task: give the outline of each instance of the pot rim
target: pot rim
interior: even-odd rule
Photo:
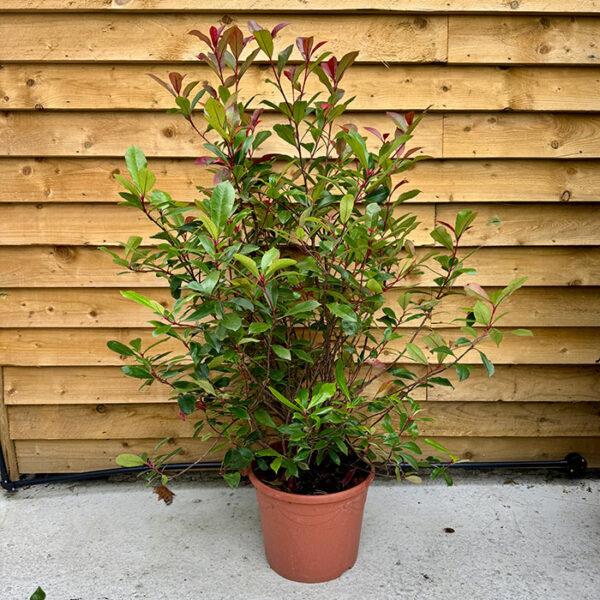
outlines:
[[[254,472],[253,465],[249,469],[248,476],[256,490],[277,500],[287,502],[298,504],[327,504],[339,502],[349,499],[362,493],[372,482],[375,474],[373,465],[371,467],[371,472],[363,481],[349,489],[334,493],[314,495],[300,494],[285,492],[275,489],[261,481]]]

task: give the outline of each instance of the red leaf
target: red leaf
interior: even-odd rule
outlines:
[[[248,27],[250,32],[253,33],[256,31],[264,29],[254,20],[249,20],[248,23]]]
[[[191,35],[193,35],[197,37],[208,45],[211,46],[211,42],[209,38],[203,33],[197,30],[192,30],[189,32],[187,32]]]
[[[182,76],[180,73],[176,72],[173,72],[169,73],[169,78],[174,88],[178,95],[180,94],[183,79],[185,78],[185,75]]]
[[[213,46],[214,48],[218,42],[219,38],[219,31],[216,27],[212,26],[211,25],[209,32],[210,32],[210,36]]]
[[[177,97],[177,95],[171,86],[156,76],[150,73],[146,74],[156,81],[166,89],[174,96]]]
[[[228,35],[228,42],[231,49],[232,54],[237,58],[240,56],[245,44],[242,31],[236,25],[229,30],[230,32]]]
[[[382,135],[377,129],[369,127],[364,127],[364,129],[365,129],[373,134],[377,137],[378,137],[383,143],[384,139]]]
[[[287,26],[289,23],[284,22],[275,26],[271,31],[271,37],[274,38],[280,30]]]

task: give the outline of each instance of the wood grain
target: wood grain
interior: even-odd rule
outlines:
[[[85,156],[123,156],[130,145],[134,144],[141,148],[148,157],[193,158],[206,154],[202,140],[180,116],[157,113],[135,113],[37,112],[32,114],[25,112],[9,112],[0,114],[0,149],[3,156],[62,156],[66,157]],[[422,122],[410,146],[423,148],[418,153],[441,157],[442,151],[442,115],[432,114]],[[382,131],[393,131],[394,127],[392,120],[381,113],[368,114],[348,113],[342,123],[353,122],[359,127],[372,126]],[[274,135],[264,147],[265,152],[291,153],[292,147]],[[266,129],[276,123],[275,115],[265,114],[262,120]],[[367,134],[371,147],[376,137]]]
[[[551,16],[533,17],[471,16],[462,15],[449,17],[448,44],[448,63],[532,64],[598,64],[600,56],[598,52],[598,40],[600,33],[600,20],[592,17],[557,17]]]
[[[171,437],[180,438],[193,437],[195,417],[184,421],[179,418],[176,402],[165,404],[130,404],[8,406],[10,438],[14,440],[33,439],[125,439]],[[419,430],[423,436],[506,437],[554,437],[558,435],[572,437],[587,437],[600,435],[600,402],[564,403],[523,402],[506,404],[485,402],[428,402],[421,403],[423,411],[422,416],[433,418],[434,422],[419,423]]]
[[[334,12],[373,11],[389,13],[420,12],[451,13],[505,13],[509,14],[528,13],[573,14],[591,14],[600,13],[600,3],[596,0],[521,0],[516,3],[509,0],[478,0],[474,3],[470,0],[413,0],[410,4],[399,0],[246,0],[222,0],[218,5],[204,0],[68,0],[0,0],[0,7],[6,11],[44,11],[73,12],[77,11],[138,12],[154,11],[185,12],[201,11],[206,12],[239,12],[250,11],[273,12]]]
[[[499,160],[430,160],[417,163],[406,175],[410,186],[421,190],[421,194],[412,199],[411,203],[449,202],[470,203],[508,202],[600,202],[600,162],[591,160],[562,161],[558,160]],[[113,175],[126,173],[124,158],[6,158],[0,158],[0,203],[69,203],[73,202],[114,203],[121,201],[117,194],[121,187],[113,180]],[[155,158],[150,161],[150,167],[158,177],[159,185],[180,201],[191,201],[198,196],[196,185],[212,185],[213,175],[206,169],[193,163],[193,159],[167,159]]]
[[[24,112],[10,112],[0,115],[0,148],[4,149],[3,156],[35,157],[39,156],[68,157],[87,156],[94,157],[123,156],[131,142],[143,149],[147,156],[169,158],[194,158],[205,153],[196,135],[185,122],[174,115],[155,113],[130,113],[38,112],[31,114]],[[579,159],[600,157],[600,116],[559,114],[499,114],[481,113],[477,114],[430,114],[421,124],[410,145],[422,147],[422,153],[438,158],[558,158]],[[391,121],[385,115],[378,113],[350,113],[344,122],[353,121],[360,127],[369,125],[384,131],[389,130]],[[265,150],[289,152],[290,146],[278,139],[265,146]],[[271,115],[265,115],[265,125],[274,123]],[[374,138],[368,133],[369,142]]]
[[[61,245],[117,245],[134,234],[143,237],[145,245],[157,245],[158,241],[150,238],[160,230],[140,211],[116,205],[102,204],[18,204],[6,204],[2,209],[4,218],[0,225],[0,245],[56,244]],[[535,204],[481,204],[476,207],[478,215],[474,228],[466,233],[462,240],[463,246],[600,246],[600,204],[560,204],[541,207]],[[421,225],[410,235],[415,245],[433,245],[429,233],[433,228],[435,219],[453,224],[458,211],[472,206],[459,204],[450,204],[438,207],[434,217],[434,206],[421,204],[401,207],[394,212],[404,214],[408,212],[416,216]],[[500,226],[486,225],[493,216],[501,220]]]
[[[117,288],[17,288],[9,290],[1,305],[0,327],[62,328],[149,327],[148,320],[154,317],[149,309],[122,297]],[[509,312],[500,322],[505,327],[594,327],[600,325],[600,287],[579,288],[547,287],[540,288],[530,287],[522,289],[503,303],[503,309]],[[453,319],[464,316],[461,307],[474,305],[474,298],[457,295],[444,298],[436,309],[434,319],[437,324],[449,324]],[[138,292],[159,302],[165,306],[171,306],[173,301],[168,288],[138,288]],[[394,289],[387,292],[385,306],[397,309],[397,297],[402,293],[403,289]],[[499,288],[487,288],[490,293]]]
[[[153,340],[148,329],[118,329],[112,328],[98,329],[67,328],[58,330],[54,329],[9,328],[0,330],[0,364],[11,366],[110,366],[127,364],[105,346],[110,339],[125,342],[138,337],[142,338],[143,345]],[[495,364],[537,364],[594,365],[600,353],[599,328],[532,328],[534,338],[506,335],[500,350],[490,340],[478,346]],[[397,355],[396,351],[404,347],[405,337],[390,343],[389,350],[380,354],[379,360],[390,363]],[[454,341],[463,334],[457,329],[437,329],[446,340]],[[464,362],[472,364],[480,364],[479,356],[473,351],[465,357]],[[171,350],[181,353],[183,346],[168,342],[162,346],[163,351]],[[408,337],[413,332],[409,329],[403,331]]]
[[[5,14],[0,24],[0,54],[5,62],[71,62],[75,61],[114,62],[161,62],[166,61],[197,62],[195,56],[206,48],[196,37],[187,34],[191,30],[207,31],[210,26],[222,23],[237,23],[247,32],[247,20],[258,18],[261,26],[270,29],[280,22],[290,23],[277,36],[276,52],[295,42],[297,36],[312,35],[318,40],[328,40],[328,46],[339,56],[359,48],[361,52],[361,60],[376,62],[438,62],[446,60],[447,36],[447,19],[442,16],[360,15],[320,15],[318,19],[302,14],[268,15],[244,14],[226,15],[161,13],[142,16],[131,14],[95,14],[87,17],[74,14],[21,14]],[[295,46],[292,58],[298,59],[300,55]]]
[[[15,443],[21,473],[61,473],[116,468],[115,458],[119,454],[149,452],[163,438],[140,440],[20,440]],[[435,439],[461,458],[473,461],[520,461],[525,457],[529,460],[562,460],[569,452],[577,452],[586,457],[589,467],[596,468],[600,466],[600,437],[560,437],[534,438],[502,437],[491,438],[481,437],[473,438],[439,437]],[[175,439],[168,442],[167,450],[182,447],[182,452],[172,459],[177,462],[192,462],[206,451],[208,442],[203,443],[196,439]],[[224,451],[206,458],[210,461],[220,460]]]
[[[444,157],[453,158],[558,158],[565,159],[600,157],[600,119],[594,116],[580,116],[560,114],[501,114],[446,115],[444,119]]]
[[[9,478],[12,480],[18,479],[19,472],[14,443],[9,434],[9,420],[7,408],[4,399],[4,388],[5,390],[3,368],[0,366],[0,436],[1,448],[0,450],[3,454],[4,463],[8,471]]]
[[[473,371],[468,380],[459,383],[456,373],[450,372],[446,377],[454,384],[454,388],[436,386],[429,388],[427,396],[429,400],[450,402],[459,401],[513,402],[517,401],[540,402],[598,401],[600,390],[600,366],[577,366],[558,365],[531,366],[523,365],[500,365],[491,379],[483,370]],[[6,392],[7,402],[10,395]],[[7,367],[7,383],[9,374]]]
[[[600,80],[596,68],[534,67],[503,68],[489,66],[389,65],[356,65],[344,75],[343,84],[347,98],[357,96],[351,107],[354,111],[425,109],[430,106],[432,111],[502,111],[599,111]],[[175,105],[172,96],[148,77],[148,71],[165,80],[171,71],[184,72],[190,81],[216,81],[213,72],[200,65],[161,64],[156,66],[129,64],[68,64],[17,63],[4,65],[0,73],[0,110],[34,110],[43,107],[47,110],[164,110]],[[246,73],[240,87],[241,98],[256,97],[250,106],[257,107],[262,98],[279,102],[279,91],[264,82],[269,73],[256,67]],[[318,81],[308,88],[311,94],[324,88]]]
[[[517,205],[503,204],[478,204],[475,208],[471,205],[449,204],[437,207],[435,216],[438,220],[454,224],[457,212],[462,209],[474,208],[478,215],[473,228],[465,233],[460,242],[465,246],[551,246],[560,245],[573,246],[600,245],[600,204],[576,204],[565,203],[540,206],[534,203]],[[498,226],[485,224],[495,217],[499,218],[501,222]]]
[[[600,366],[544,365],[540,366],[518,365],[498,365],[494,376],[489,378],[483,370],[473,370],[468,380],[459,383],[455,374],[451,373],[446,375],[455,388],[436,386],[427,389],[427,400],[439,402],[523,402],[598,402],[600,391]],[[152,403],[163,403],[168,401],[171,392],[166,386],[155,384],[140,391],[138,381],[126,376],[115,366],[103,367],[4,367],[4,396],[6,405],[44,405]]]
[[[118,454],[149,452],[164,438],[148,440],[24,440],[15,442],[21,473],[65,473],[118,468],[115,460]],[[162,447],[164,452],[169,452],[181,446],[182,451],[169,462],[192,462],[205,453],[210,447],[212,441],[202,442],[198,439],[183,439],[181,440],[170,440]],[[224,456],[226,448],[206,457],[206,461],[220,461]]]
[[[166,285],[163,280],[151,274],[119,273],[122,269],[114,264],[109,256],[92,247],[60,246],[41,245],[37,246],[10,246],[0,247],[0,289],[20,288],[99,287],[126,289],[137,287],[161,287]],[[560,286],[600,286],[600,249],[595,247],[582,248],[572,247],[559,248],[513,247],[494,248],[482,248],[468,260],[468,264],[477,270],[476,282],[485,286],[504,286],[517,277],[528,276],[528,285],[549,287]],[[432,285],[433,276],[428,275],[406,278],[406,285]],[[464,275],[455,282],[460,286],[475,279]]]

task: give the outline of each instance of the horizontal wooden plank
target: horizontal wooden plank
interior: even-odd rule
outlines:
[[[92,247],[58,246],[36,246],[26,247],[0,247],[0,289],[18,288],[97,287],[113,287],[124,289],[135,287],[161,287],[165,285],[164,280],[151,274],[132,274],[116,275],[120,270],[107,255]],[[600,248],[567,248],[501,247],[497,248],[482,248],[468,260],[468,264],[477,270],[476,282],[483,286],[506,285],[516,277],[527,276],[529,286],[600,286]],[[407,285],[432,285],[432,275],[407,278]],[[473,281],[473,277],[463,276],[456,281],[460,285]]]
[[[183,421],[179,418],[176,402],[166,404],[66,405],[8,406],[9,428],[10,438],[15,440],[34,439],[127,439],[165,437],[169,436],[183,438],[193,436],[195,419]],[[433,402],[421,402],[422,415],[433,418],[434,422],[419,423],[419,430],[423,436],[437,436],[491,437],[495,436],[522,437],[552,437],[560,435],[572,437],[600,435],[600,402],[568,403],[547,403]]]
[[[452,114],[444,116],[444,157],[453,158],[559,158],[566,159],[599,157],[600,153],[600,118],[593,116],[580,116],[560,114],[474,114],[466,115]]]
[[[63,245],[103,245],[114,246],[126,241],[131,234],[143,237],[143,245],[154,246],[162,241],[150,238],[161,230],[139,210],[114,204],[41,204],[9,204],[2,207],[3,219],[0,223],[0,245],[54,244]],[[411,238],[417,246],[435,244],[429,234],[434,228],[435,206],[422,204],[397,208],[394,213],[398,216],[409,212],[416,217],[421,225],[411,234]],[[591,211],[585,212],[593,224]]]
[[[157,113],[132,113],[38,112],[31,114],[24,112],[9,112],[0,114],[0,149],[6,156],[123,156],[130,145],[135,144],[143,150],[147,156],[168,157],[196,157],[207,154],[202,140],[180,116]],[[442,156],[442,115],[433,114],[423,121],[410,145],[423,147],[419,152],[435,156]],[[381,113],[347,113],[344,123],[352,121],[360,127],[372,126],[382,131],[393,131],[395,126],[390,118]],[[274,135],[265,146],[264,151],[290,153],[291,146]],[[262,118],[265,128],[272,127],[277,121],[274,114],[265,114]],[[368,133],[370,141],[377,139]]]
[[[454,16],[449,18],[448,43],[448,63],[532,64],[598,64],[600,57],[597,44],[600,33],[600,19],[581,17],[516,17],[488,16],[484,17],[472,16]]]
[[[4,393],[6,405],[101,404],[159,403],[168,401],[170,391],[166,386],[156,384],[139,391],[139,382],[123,374],[118,367],[4,367]],[[483,370],[473,370],[468,380],[458,383],[455,375],[451,373],[446,376],[455,384],[454,388],[437,386],[427,389],[427,399],[439,402],[467,401],[487,402],[597,402],[600,395],[600,366],[571,366],[559,365],[539,366],[517,365],[498,365],[493,377],[489,378]]]
[[[25,440],[16,442],[18,467],[21,474],[34,473],[59,473],[82,472],[92,470],[111,469],[119,466],[115,463],[116,456],[122,453],[133,453],[150,452],[164,437],[152,440]],[[202,442],[198,439],[183,439],[181,440],[170,440],[162,447],[169,452],[181,446],[182,451],[169,462],[193,462],[209,450],[212,441]],[[225,453],[226,448],[207,457],[205,461],[220,461]]]
[[[123,156],[130,143],[138,145],[150,157],[181,158],[198,156],[205,153],[198,137],[185,121],[174,115],[155,113],[125,113],[41,112],[31,114],[24,112],[8,112],[0,115],[0,144],[5,156],[35,157],[40,156]],[[600,115],[475,113],[471,114],[431,114],[423,121],[411,143],[422,148],[422,152],[437,158],[595,158],[600,157]],[[390,119],[380,113],[355,113],[347,115],[344,122],[353,121],[360,127],[369,125],[384,131],[390,130]],[[290,146],[278,139],[269,142],[268,150],[289,152]],[[274,115],[264,115],[265,126],[272,125]]]
[[[160,230],[141,211],[116,205],[104,204],[28,204],[16,203],[3,206],[3,219],[0,223],[0,245],[58,244],[63,245],[116,245],[134,234],[144,237],[143,243],[153,245],[159,242],[150,238]],[[481,204],[476,207],[478,217],[473,228],[465,234],[462,240],[463,246],[539,246],[600,245],[600,204],[561,204],[541,206],[534,204]],[[469,205],[453,204],[438,207],[435,217],[433,205],[418,204],[398,209],[402,213],[409,212],[416,216],[421,225],[410,235],[416,245],[429,245],[434,244],[429,234],[433,227],[435,218],[441,221],[453,223],[459,210],[470,207]],[[493,216],[502,220],[499,226],[486,225]]]
[[[600,201],[600,161],[520,160],[430,160],[417,163],[408,173],[409,185],[423,192],[411,201],[416,203],[443,202],[581,202]],[[76,202],[117,203],[120,186],[113,180],[113,174],[126,172],[124,160],[120,158],[46,158],[0,158],[0,203],[65,203]],[[194,164],[192,159],[167,159],[153,158],[149,165],[157,175],[160,185],[180,201],[191,201],[198,196],[196,185],[212,185],[213,175],[204,168]]]
[[[118,454],[149,452],[161,439],[130,440],[20,440],[15,443],[20,473],[24,474],[45,473],[66,473],[115,468],[115,459]],[[585,457],[590,467],[595,468],[600,467],[600,437],[558,437],[528,438],[508,437],[488,438],[484,437],[472,438],[447,438],[437,436],[436,440],[462,459],[479,461],[562,460],[569,452],[577,452]],[[202,442],[198,439],[175,439],[168,442],[168,449],[182,448],[182,452],[172,459],[177,462],[192,462],[205,453],[210,442]],[[220,460],[224,451],[207,457],[207,461]]]
[[[196,62],[198,52],[204,51],[204,45],[195,37],[187,34],[191,29],[206,31],[212,25],[219,25],[218,18],[209,14],[155,14],[142,17],[131,14],[95,14],[91,17],[74,14],[5,14],[0,24],[0,54],[5,62],[23,61],[44,62],[100,61],[135,62],[189,61]],[[290,23],[277,36],[277,48],[282,49],[293,43],[298,36],[313,36],[318,40],[328,40],[328,48],[340,56],[347,52],[360,49],[361,60],[379,62],[437,62],[446,60],[447,36],[447,18],[442,16],[360,15],[320,15],[318,19],[303,14],[263,15],[250,13],[221,17],[220,22],[237,23],[246,31],[248,19],[258,19],[262,27],[270,29],[280,22]],[[292,57],[299,58],[299,53],[295,47]]]
[[[1,303],[0,327],[84,328],[127,327],[149,327],[148,320],[154,316],[149,309],[122,297],[118,289],[112,288],[71,289],[67,288],[18,288],[9,290]],[[542,288],[524,288],[504,302],[503,307],[508,313],[500,323],[505,327],[594,327],[600,325],[600,287],[578,288],[562,288],[558,287]],[[436,309],[435,323],[448,324],[455,318],[465,316],[460,307],[473,305],[474,299],[458,295],[445,298]],[[158,301],[165,306],[170,306],[173,301],[168,288],[138,288],[138,292]],[[396,300],[402,289],[386,292],[386,305],[393,309],[397,307]],[[489,293],[499,288],[488,288]]]
[[[600,79],[595,68],[546,67],[542,68],[519,67],[506,69],[498,67],[419,65],[374,65],[355,65],[344,76],[343,85],[348,98],[357,96],[351,106],[354,111],[425,109],[430,106],[432,111],[510,110],[517,111],[599,111]],[[174,106],[173,97],[148,77],[149,66],[130,64],[17,64],[6,64],[0,73],[0,109],[17,110],[51,109],[56,110],[162,110]],[[273,86],[265,83],[269,73],[255,67],[245,74],[240,90],[241,98],[256,97],[251,106],[258,106],[261,99],[280,101],[279,93]],[[184,71],[190,81],[215,80],[214,73],[203,66],[161,65],[149,69],[153,74],[165,79],[170,71]],[[308,91],[315,92],[325,88],[317,80]]]
[[[507,0],[478,0],[474,3],[470,0],[413,0],[409,3],[398,0],[246,0],[223,0],[217,4],[203,0],[68,0],[0,0],[0,8],[5,11],[32,12],[46,11],[71,12],[77,11],[136,12],[160,11],[177,12],[242,12],[247,11],[276,12],[335,12],[372,11],[394,13],[411,13],[424,12],[447,13],[509,13],[594,14],[600,13],[600,3],[596,0],[521,0],[514,2]]]
[[[454,388],[436,386],[429,388],[427,396],[429,400],[450,402],[459,401],[471,401],[512,402],[517,401],[540,402],[598,401],[600,397],[600,366],[578,366],[555,365],[546,366],[500,365],[490,379],[483,370],[473,371],[468,380],[459,383],[456,373],[450,372],[446,377],[454,384]],[[5,393],[8,403],[11,394]]]
[[[105,346],[108,340],[128,341],[133,338],[141,337],[144,343],[150,343],[151,337],[148,329],[83,329],[79,328],[55,329],[14,328],[10,329],[0,329],[0,364],[11,366],[106,366],[126,364]],[[533,328],[534,337],[521,337],[506,335],[501,347],[497,348],[491,341],[484,342],[480,347],[495,364],[594,364],[600,354],[600,343],[599,330],[595,328]],[[390,343],[391,351],[384,352],[379,356],[380,361],[389,362],[396,356],[394,349],[403,348],[403,338]],[[459,330],[437,329],[442,336],[451,341],[463,335]],[[162,347],[164,351],[169,350],[181,351],[184,347],[167,341]],[[473,364],[480,364],[477,352],[472,352],[463,360]],[[404,331],[408,337],[413,332],[409,329]]]
[[[494,204],[481,204],[474,207],[471,205],[449,204],[436,207],[436,219],[453,224],[458,210],[472,208],[477,211],[478,216],[472,229],[466,232],[461,240],[462,245],[491,246],[538,246],[571,245],[575,246],[600,245],[600,204],[573,204],[565,203],[541,206],[533,203],[524,205]],[[502,222],[497,226],[492,225],[484,226],[492,217],[498,217]]]

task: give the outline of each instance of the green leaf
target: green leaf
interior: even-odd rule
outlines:
[[[198,217],[203,223],[206,229],[212,238],[216,240],[219,236],[219,230],[216,225],[208,216],[203,213],[198,213]]]
[[[228,136],[225,130],[226,120],[225,109],[219,101],[212,97],[206,101],[204,109],[205,116],[207,121],[211,127],[221,134],[221,136],[228,139]]]
[[[234,211],[235,193],[233,186],[229,181],[223,181],[216,186],[213,191],[210,200],[209,207],[211,220],[215,223],[220,233]]]
[[[140,379],[152,379],[150,372],[144,367],[136,365],[126,365],[121,367],[121,371],[126,375],[132,377]]]
[[[485,325],[489,325],[491,318],[491,310],[489,306],[478,300],[473,307],[473,311],[476,321],[481,324]]]
[[[196,407],[195,405],[197,400],[196,396],[193,394],[178,394],[177,400],[179,408],[183,414],[188,415],[192,414],[195,411]]]
[[[261,266],[260,264],[261,271],[266,272],[273,261],[279,258],[280,254],[279,250],[275,248],[271,248],[271,249],[264,253],[261,259]]]
[[[527,277],[519,277],[510,282],[507,286],[498,293],[494,300],[497,305],[513,293],[522,286],[527,281]]]
[[[145,195],[151,190],[155,183],[156,179],[154,174],[148,169],[144,168],[139,171],[138,174],[140,192]]]
[[[230,487],[234,489],[238,487],[241,479],[241,475],[238,471],[233,473],[225,473],[224,472],[223,477]]]
[[[368,169],[368,153],[365,141],[359,133],[353,130],[350,130],[342,135],[348,144],[364,169]]]
[[[150,299],[134,291],[120,291],[121,295],[126,298],[134,301],[137,303],[150,308],[155,312],[161,315],[165,313],[165,308],[161,304],[156,301]]]
[[[265,277],[268,277],[277,271],[283,269],[287,268],[296,264],[296,260],[287,258],[278,259],[274,260],[270,266],[265,274]]]
[[[340,221],[345,224],[351,217],[354,206],[354,202],[355,200],[353,195],[348,194],[343,196],[340,202]]]
[[[478,214],[468,209],[465,209],[458,212],[456,218],[455,229],[455,233],[458,238],[472,223]]]
[[[342,361],[340,359],[336,362],[335,373],[336,380],[338,387],[346,397],[349,401],[351,399],[349,390]]]
[[[277,66],[278,74],[280,75],[288,61],[293,50],[293,45],[290,45],[287,47],[278,54]]]
[[[133,145],[127,149],[125,156],[126,165],[132,179],[136,186],[140,187],[139,176],[138,177],[139,171],[147,167],[147,160],[142,150]]]
[[[367,282],[366,287],[371,291],[375,293],[382,293],[383,289],[380,283],[371,277]]]
[[[133,350],[124,344],[117,341],[112,340],[107,343],[108,348],[114,352],[122,356],[132,356],[135,354]]]
[[[283,404],[295,411],[298,411],[298,406],[296,406],[289,400],[278,391],[275,389],[269,386],[269,390],[273,395],[276,399],[277,399]]]
[[[526,329],[515,329],[517,330],[512,330],[508,332],[514,335],[519,336],[524,336],[533,337],[533,333],[530,330]]]
[[[440,226],[436,228],[431,232],[430,231],[430,236],[437,242],[449,250],[453,250],[453,242],[451,236],[445,228]]]
[[[141,466],[147,463],[141,457],[133,454],[119,454],[115,460],[117,464],[123,467],[132,467]]]
[[[262,333],[270,329],[271,327],[268,323],[260,322],[254,322],[249,326],[248,331],[249,334],[253,335]]]
[[[326,305],[330,312],[344,320],[350,321],[355,323],[358,322],[358,317],[354,311],[347,305],[342,304],[338,303],[331,303]]]
[[[467,366],[463,365],[458,365],[458,363],[455,367],[456,371],[461,382],[467,379],[470,375],[470,370]]]
[[[273,345],[272,348],[273,352],[280,358],[289,361],[291,361],[291,355],[290,351],[286,348],[282,346],[278,345]]]
[[[437,442],[428,438],[424,438],[422,441],[431,447],[444,454],[451,456],[448,450],[443,446]]]
[[[123,177],[118,174],[114,174],[114,179],[118,181],[122,185],[132,194],[137,198],[139,198],[139,191],[137,187],[133,184]]]
[[[234,312],[228,313],[223,316],[222,322],[225,328],[230,330],[235,331],[239,330],[242,324],[242,320],[238,314]]]
[[[483,352],[479,351],[480,356],[483,364],[488,374],[488,377],[490,377],[494,374],[495,370],[493,363],[491,362]]]
[[[254,413],[254,417],[258,423],[267,427],[275,428],[276,425],[271,416],[266,410],[262,409],[257,409]]]
[[[247,269],[251,271],[254,276],[258,279],[259,277],[259,272],[255,262],[253,259],[247,256],[236,253],[233,256],[237,261],[244,265]]]
[[[259,29],[254,31],[254,36],[258,45],[263,52],[270,58],[272,57],[274,48],[273,40],[269,31],[264,29]]]
[[[428,361],[421,349],[413,343],[406,343],[406,351],[409,357],[418,362],[422,364],[427,365]]]
[[[492,327],[489,331],[490,338],[494,341],[494,342],[498,348],[503,338],[503,333],[497,329]]]
[[[30,600],[44,600],[46,599],[46,595],[42,588],[38,586],[34,593],[30,596]]]
[[[284,316],[291,316],[296,315],[302,313],[311,312],[321,305],[319,302],[314,300],[307,301],[301,302],[293,306],[286,312]]]
[[[447,379],[442,377],[432,377],[427,380],[428,383],[449,387],[454,387],[451,382]]]
[[[218,282],[220,276],[220,272],[216,270],[212,270],[210,273],[205,276],[203,280],[199,283],[194,281],[188,284],[188,288],[206,295],[210,295],[214,290]]]
[[[296,141],[295,134],[294,130],[292,126],[288,124],[274,124],[273,128],[277,135],[283,140],[292,146],[296,146]]]

